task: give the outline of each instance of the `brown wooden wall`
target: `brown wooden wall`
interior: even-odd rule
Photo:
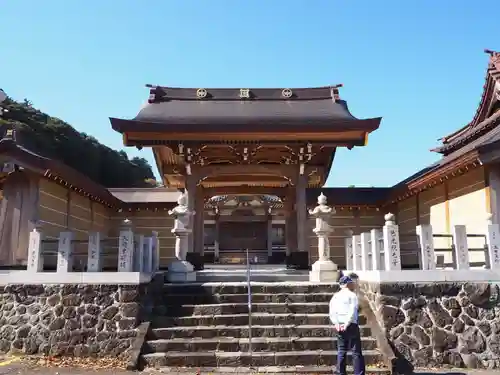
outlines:
[[[74,249],[76,256],[76,261],[79,268],[86,264],[88,240],[88,235],[90,231],[99,231],[103,239],[108,237],[110,226],[110,209],[103,205],[92,201],[88,198],[81,195],[49,180],[45,179],[41,179],[39,185],[39,219],[44,237],[48,241],[44,243],[44,249],[51,253],[55,252],[57,247],[56,241],[59,237],[59,233],[63,231],[72,231],[75,241]],[[44,260],[49,264],[55,263],[55,257],[49,256]],[[108,249],[104,246],[105,259],[107,260],[110,256]]]
[[[345,267],[346,262],[345,257],[345,238],[348,237],[348,231],[351,230],[355,236],[364,232],[368,232],[372,229],[382,227],[384,222],[383,217],[385,213],[374,209],[348,210],[341,210],[336,207],[336,214],[331,218],[330,223],[334,230],[329,238],[330,249],[330,253],[332,261],[341,267]],[[315,226],[315,218],[309,218],[308,223],[308,230],[309,252],[310,264],[314,263],[318,258],[317,238],[312,231]]]
[[[451,235],[453,225],[466,225],[468,234],[484,234],[486,229],[486,215],[489,210],[489,198],[484,167],[472,169],[464,174],[447,180],[443,183],[409,198],[397,204],[396,219],[399,226],[401,241],[402,264],[408,266],[418,264],[419,254],[416,236],[416,226],[420,224],[431,224],[434,234]],[[449,249],[452,243],[450,238],[435,238],[434,243],[437,253],[445,255],[445,262],[451,262],[451,251],[439,251],[439,249]],[[484,262],[484,252],[471,251],[470,256],[471,262]],[[484,239],[469,238],[469,248],[479,248],[484,246]]]

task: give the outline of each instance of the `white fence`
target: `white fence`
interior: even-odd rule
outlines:
[[[485,234],[468,234],[465,225],[453,225],[451,234],[434,234],[431,225],[420,225],[416,227],[416,241],[418,245],[420,269],[425,270],[448,269],[467,270],[479,265],[478,262],[471,262],[470,255],[474,252],[484,252],[483,268],[494,270],[500,270],[500,231],[498,223],[493,225],[490,214],[485,223]],[[402,269],[399,228],[396,224],[394,215],[389,213],[385,217],[385,224],[382,229],[373,229],[369,232],[354,235],[345,239],[346,263],[346,269],[351,271],[397,271]],[[439,238],[446,238],[450,240],[451,244],[449,249],[435,249],[435,241]],[[481,236],[485,241],[484,248],[469,248],[469,238],[479,238]],[[451,253],[451,263],[445,263],[446,252]]]
[[[103,239],[100,232],[89,232],[88,241],[76,241],[71,231],[60,232],[58,240],[43,240],[43,232],[39,229],[35,229],[30,233],[29,242],[27,272],[43,272],[45,263],[48,258],[55,258],[56,273],[67,273],[75,270],[90,272],[101,272],[105,258],[110,256],[115,260],[117,272],[131,272],[154,273],[159,269],[159,244],[157,232],[152,232],[151,236],[147,236],[134,234],[130,221],[126,220],[117,238]],[[116,241],[119,250],[113,254],[104,251],[105,244],[112,242]],[[86,253],[75,252],[76,244],[81,250],[83,244],[86,244]]]

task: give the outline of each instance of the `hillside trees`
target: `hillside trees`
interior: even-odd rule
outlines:
[[[95,138],[85,133],[77,131],[70,125],[62,120],[48,115],[34,108],[31,102],[26,99],[22,102],[18,102],[8,99],[1,106],[8,111],[3,114],[0,122],[6,122],[14,126],[20,143],[29,150],[43,156],[57,160],[78,171],[106,187],[111,188],[151,187],[155,181],[151,166],[146,159],[137,157],[130,159],[124,151],[116,151],[102,144]]]

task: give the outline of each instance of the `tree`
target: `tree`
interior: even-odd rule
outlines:
[[[152,187],[146,180],[155,178],[152,169],[146,159],[135,157],[130,160],[124,150],[116,151],[100,143],[93,137],[77,131],[70,125],[62,120],[48,115],[34,108],[29,100],[26,99],[21,103],[8,99],[1,105],[9,111],[4,113],[2,121],[16,128],[18,134],[18,138],[22,145],[31,151],[43,156],[61,161],[70,167],[82,173],[103,186],[111,188]]]

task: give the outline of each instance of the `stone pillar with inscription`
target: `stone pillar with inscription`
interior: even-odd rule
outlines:
[[[71,272],[73,267],[73,233],[68,231],[60,232],[58,243],[57,268],[57,273],[62,273]]]
[[[385,266],[385,271],[394,271],[401,270],[401,257],[400,252],[399,229],[395,222],[395,214],[389,213],[384,216],[385,222],[383,229],[384,256]]]
[[[423,225],[417,225],[416,230],[421,255],[421,266],[423,270],[436,270],[436,263],[434,247],[434,239],[433,235],[432,226],[428,224]]]
[[[27,271],[32,272],[42,272],[43,270],[42,242],[42,234],[39,228],[35,227],[29,234],[28,257]]]
[[[177,205],[174,209],[169,211],[169,215],[174,216],[174,227],[171,232],[176,236],[175,245],[175,255],[177,259],[168,265],[168,270],[167,277],[170,282],[192,282],[196,280],[196,274],[194,271],[193,265],[186,260],[186,256],[189,249],[189,241],[188,239],[192,231],[189,225],[193,222],[192,218],[195,213],[189,209],[189,199],[187,193],[183,193],[178,197]]]
[[[134,261],[134,236],[132,227],[132,223],[129,219],[125,219],[122,223],[119,234],[118,255],[118,272],[133,272],[134,268],[133,259]]]
[[[468,242],[467,234],[465,225],[454,225],[452,228],[452,233],[454,249],[454,258],[456,265],[456,270],[466,270],[470,269],[469,255]]]
[[[487,230],[486,241],[488,249],[489,269],[500,270],[500,233],[499,224],[493,224],[493,215],[488,213],[487,222]]]
[[[101,237],[99,232],[90,232],[89,235],[88,249],[87,272],[101,272],[101,242],[100,237]]]
[[[322,192],[317,201],[318,205],[313,209],[308,211],[310,215],[315,218],[316,227],[312,230],[316,235],[318,239],[318,251],[319,259],[312,265],[312,269],[310,273],[310,282],[336,282],[338,278],[338,266],[330,259],[329,236],[333,231],[333,228],[328,224],[329,219],[336,213],[334,208],[327,206],[327,198]]]

